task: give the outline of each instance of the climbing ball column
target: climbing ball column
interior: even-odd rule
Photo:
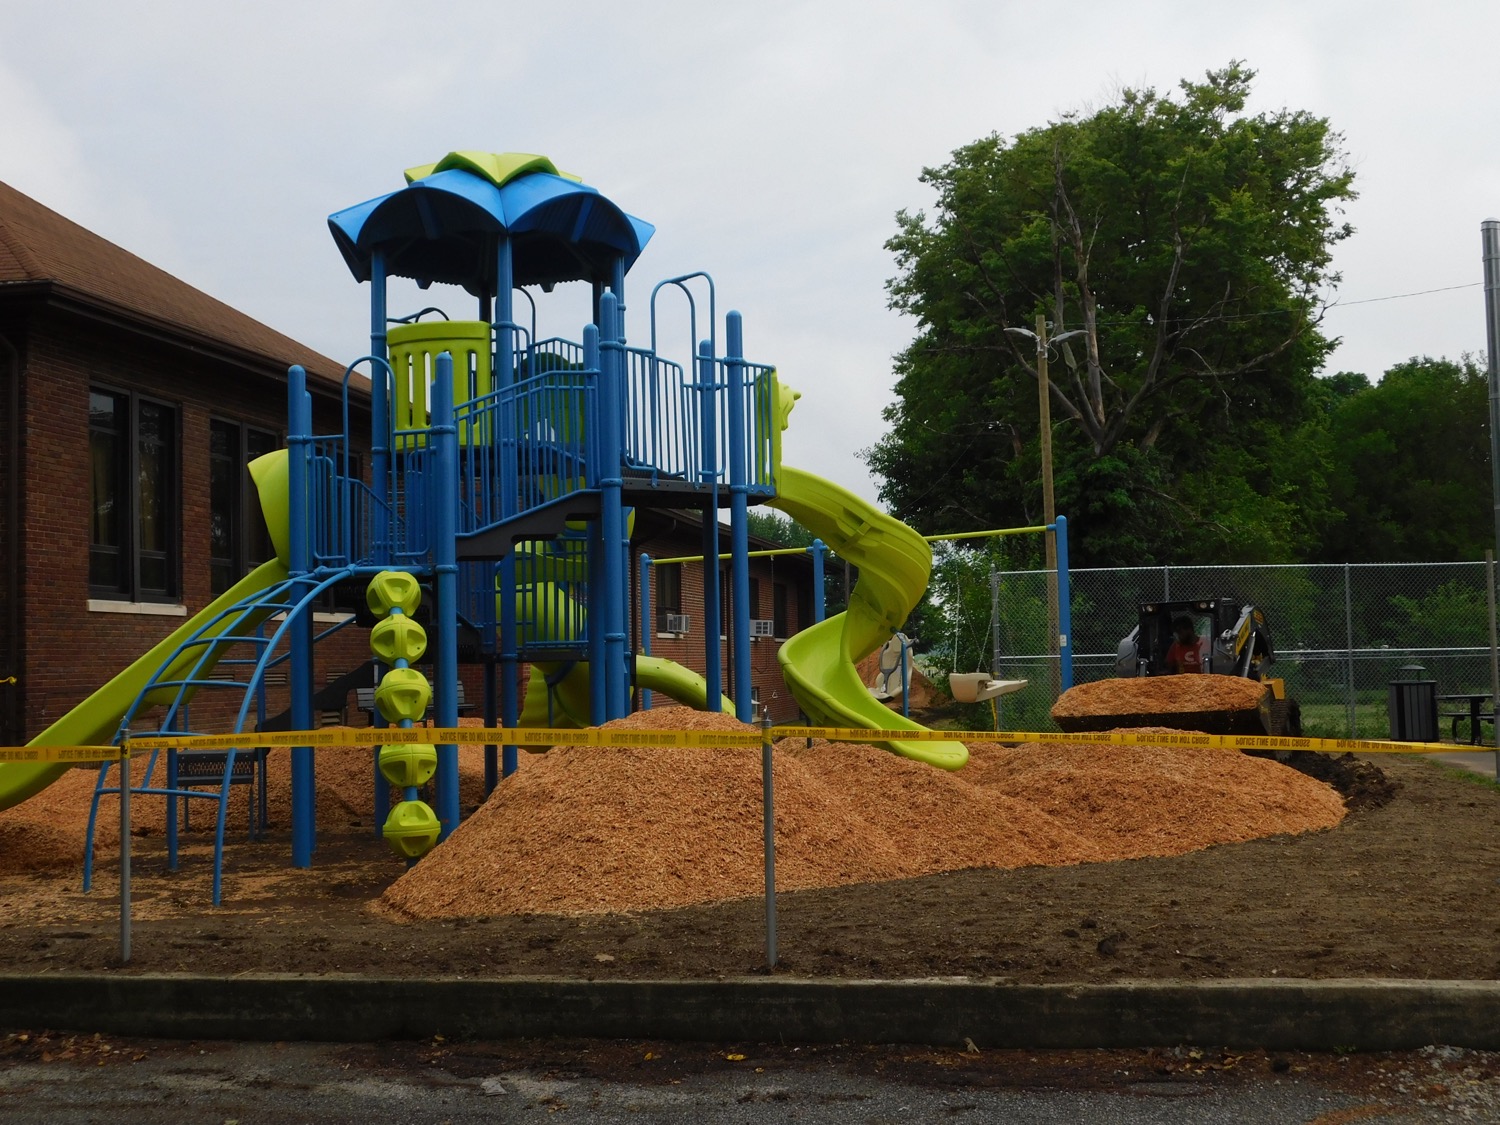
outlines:
[[[426,633],[413,616],[422,596],[416,577],[407,572],[385,571],[376,575],[367,588],[367,605],[381,619],[371,632],[370,644],[375,657],[390,667],[375,690],[375,704],[388,723],[408,730],[424,716],[432,694],[430,685],[421,672],[409,665],[422,657],[427,645]],[[412,860],[419,857],[436,845],[441,828],[435,811],[418,797],[418,789],[434,775],[439,761],[435,745],[413,743],[383,746],[378,759],[381,773],[389,783],[403,789],[403,799],[391,809],[382,833],[394,851]]]

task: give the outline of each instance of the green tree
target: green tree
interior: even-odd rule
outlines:
[[[1113,103],[1087,116],[1072,115],[1007,140],[995,134],[957,150],[948,164],[922,172],[939,197],[933,214],[900,212],[892,249],[899,273],[889,284],[891,306],[917,320],[917,338],[896,360],[895,400],[884,412],[891,430],[865,456],[882,481],[881,498],[902,518],[929,532],[1041,522],[1036,344],[1015,332],[1045,314],[1054,336],[1078,329],[1052,356],[1051,404],[1058,511],[1071,516],[1078,563],[1174,562],[1190,551],[1229,561],[1266,561],[1293,556],[1314,538],[1299,514],[1298,496],[1319,482],[1296,477],[1306,467],[1287,457],[1289,436],[1310,417],[1313,374],[1332,347],[1318,329],[1319,291],[1328,283],[1331,248],[1352,231],[1336,217],[1353,181],[1327,120],[1299,111],[1245,114],[1254,72],[1235,62],[1172,96],[1127,89]]]
[[[1461,646],[1480,646],[1488,643],[1488,597],[1480,585],[1455,581],[1446,583],[1418,598],[1397,595],[1389,598],[1389,607],[1396,612],[1384,623],[1387,637],[1398,639],[1394,643],[1416,647]]]
[[[1330,388],[1320,435],[1328,465],[1330,510],[1323,530],[1322,561],[1451,561],[1479,559],[1495,543],[1489,439],[1487,374],[1473,358],[1467,356],[1458,361],[1417,357],[1392,368],[1373,386],[1361,377],[1346,377],[1343,386]]]

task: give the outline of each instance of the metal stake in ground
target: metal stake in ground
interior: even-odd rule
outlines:
[[[130,804],[131,782],[131,757],[125,743],[129,735],[128,729],[121,738],[119,767],[120,787],[120,950],[122,965],[131,959],[131,808]]]
[[[768,706],[763,706],[761,723],[762,739],[763,815],[766,918],[766,963],[768,971],[773,970],[777,963],[775,868],[774,843],[773,745],[771,723]]]

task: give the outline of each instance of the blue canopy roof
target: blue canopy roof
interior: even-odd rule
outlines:
[[[498,184],[477,166],[472,154],[453,154],[402,189],[333,214],[327,221],[337,245],[357,281],[369,280],[372,252],[383,249],[387,274],[411,278],[424,285],[433,282],[458,284],[475,293],[494,289],[495,247],[502,233],[512,241],[514,285],[549,284],[574,280],[610,282],[617,258],[629,269],[655,231],[653,226],[624,212],[592,187],[552,171],[532,170],[551,163],[536,157]]]

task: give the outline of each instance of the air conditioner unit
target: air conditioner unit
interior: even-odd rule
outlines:
[[[750,637],[775,637],[774,620],[770,619],[751,619],[750,624]]]
[[[661,631],[682,634],[690,632],[690,616],[666,613],[661,615],[662,625]]]

